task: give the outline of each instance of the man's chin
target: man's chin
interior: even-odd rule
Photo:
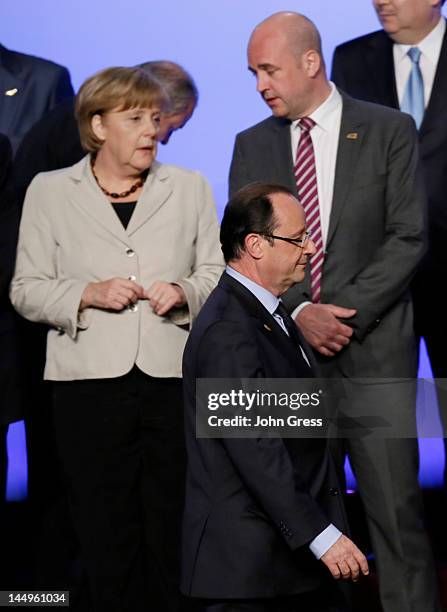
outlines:
[[[278,118],[283,118],[287,117],[287,113],[284,108],[273,106],[269,108],[271,108],[272,115]]]

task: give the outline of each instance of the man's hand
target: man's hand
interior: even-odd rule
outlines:
[[[186,302],[186,297],[183,289],[179,286],[163,281],[155,281],[145,293],[145,295],[154,311],[157,315],[161,316],[167,313],[171,308],[183,306]]]
[[[335,579],[352,579],[355,583],[359,578],[360,572],[364,575],[369,575],[369,570],[368,563],[366,558],[363,554],[351,540],[343,534],[328,550],[320,559],[328,568]]]
[[[90,307],[120,311],[129,305],[134,303],[139,299],[145,299],[144,288],[133,281],[126,279],[117,277],[106,281],[89,283],[82,294],[80,306],[80,310]]]
[[[355,315],[357,311],[354,309],[349,309],[330,304],[310,304],[301,309],[297,317],[296,322],[308,343],[317,351],[326,356],[333,356],[343,348],[348,345],[353,332],[352,328],[338,320],[341,318],[346,319]]]

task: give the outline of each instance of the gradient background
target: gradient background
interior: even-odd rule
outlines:
[[[246,43],[254,26],[271,13],[282,10],[293,10],[301,12],[313,20],[321,32],[325,58],[329,71],[335,46],[344,41],[380,28],[370,0],[303,0],[288,3],[272,0],[188,0],[169,0],[165,2],[108,0],[66,0],[60,3],[53,0],[6,0],[0,3],[0,42],[8,48],[50,59],[68,67],[76,91],[84,79],[96,71],[114,65],[134,65],[148,60],[169,59],[181,64],[194,76],[200,92],[199,106],[185,129],[176,133],[167,147],[160,147],[158,159],[199,170],[211,181],[220,215],[226,201],[228,171],[235,134],[269,115],[269,110],[256,92],[254,79],[247,70]],[[12,425],[9,437],[10,467],[8,478],[9,499],[21,499],[26,493],[26,464],[23,451],[23,425]],[[442,442],[437,439],[421,440],[421,479],[426,486],[438,485],[442,480],[443,461]],[[420,376],[431,377],[431,372],[423,349]]]

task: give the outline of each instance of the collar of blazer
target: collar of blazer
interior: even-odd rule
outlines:
[[[292,361],[294,359],[304,363],[298,349],[283,330],[274,318],[266,309],[262,304],[250,291],[234,278],[224,272],[219,281],[219,285],[223,290],[231,292],[242,303],[244,307],[255,320],[258,328],[263,335],[276,347],[280,346],[285,355],[287,353]],[[312,367],[312,376],[315,376],[315,360],[309,347],[299,331],[300,342]]]
[[[163,205],[167,201],[173,190],[172,177],[168,167],[155,161],[152,165],[138,202],[127,229],[124,229],[109,200],[103,193],[98,186],[91,171],[89,154],[73,166],[68,170],[71,181],[69,192],[69,199],[104,228],[127,245],[131,236],[141,228]]]
[[[437,131],[446,123],[439,119],[445,116],[445,112],[447,97],[447,80],[445,76],[447,72],[447,27],[443,40],[430,98],[424,116],[419,132],[420,139],[424,139],[430,131]]]
[[[393,53],[393,41],[382,29],[369,35],[364,57],[371,80],[371,91],[377,93],[373,99],[379,103],[398,109],[399,107],[395,76]]]

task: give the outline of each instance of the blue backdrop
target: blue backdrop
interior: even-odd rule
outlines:
[[[59,2],[52,0],[17,0],[0,3],[0,41],[7,47],[53,60],[69,68],[75,89],[95,71],[113,65],[133,65],[147,60],[170,59],[179,62],[194,76],[200,91],[199,107],[185,129],[175,134],[168,146],[160,148],[159,159],[199,170],[211,181],[219,210],[225,205],[227,193],[227,177],[235,133],[267,116],[269,111],[256,92],[254,80],[247,70],[246,43],[254,26],[271,13],[282,10],[297,10],[314,20],[322,35],[325,59],[330,70],[333,48],[339,43],[379,27],[371,2],[367,0],[345,0],[338,2],[323,0],[302,0],[288,3],[272,0],[222,0],[218,3],[211,0],[171,0],[167,2],[107,0],[82,0]],[[13,427],[9,440],[12,461],[9,476],[9,493],[11,498],[23,496],[26,471],[22,453],[23,431],[20,425]],[[426,485],[440,482],[443,465],[441,441],[432,439],[422,441],[421,475]],[[431,376],[425,358],[422,363],[422,375]]]

